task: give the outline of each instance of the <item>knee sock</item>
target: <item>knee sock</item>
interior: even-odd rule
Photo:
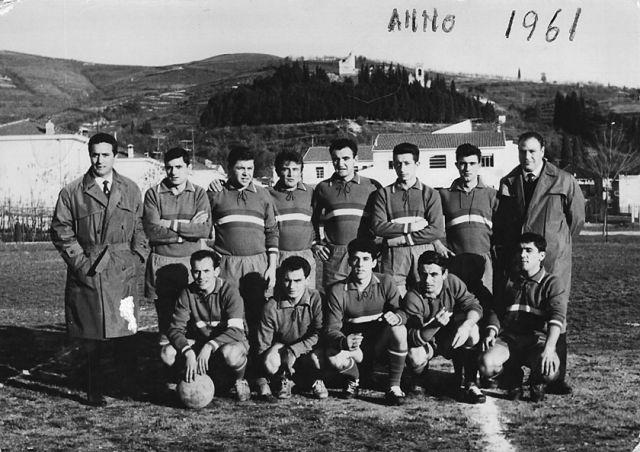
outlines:
[[[235,367],[230,367],[232,372],[235,379],[235,380],[239,380],[244,378],[246,368],[248,360],[245,356],[244,362],[239,366]]]
[[[348,380],[354,381],[358,381],[359,379],[359,371],[358,366],[354,359],[353,358],[349,358],[350,364],[348,368],[344,370],[340,371],[340,373],[344,375]]]
[[[389,386],[399,386],[400,384],[402,373],[404,369],[407,354],[407,350],[403,350],[399,351],[388,349],[388,357],[389,363],[388,367],[389,375]]]

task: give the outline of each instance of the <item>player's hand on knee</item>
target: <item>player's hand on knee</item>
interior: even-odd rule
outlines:
[[[213,346],[208,341],[202,348],[199,353],[197,359],[197,370],[199,374],[205,374],[208,372],[209,360],[213,351]]]
[[[314,254],[314,255],[323,261],[327,261],[329,259],[330,255],[330,251],[328,247],[322,244],[315,244],[312,246],[312,250]]]
[[[283,361],[286,367],[290,374],[294,374],[294,366],[296,359],[296,357],[293,351],[288,347],[284,347],[282,351]]]
[[[549,350],[545,348],[541,355],[541,368],[543,376],[549,376],[555,374],[559,368],[559,358],[555,350]]]
[[[197,361],[194,350],[188,350],[185,355],[186,363],[185,374],[184,378],[186,382],[192,382],[195,378],[197,371]]]
[[[443,326],[448,324],[453,313],[448,311],[444,306],[435,316],[435,320]]]
[[[471,330],[474,324],[468,321],[464,321],[458,328],[452,342],[452,348],[456,349],[466,343],[470,336]]]
[[[360,347],[361,343],[362,343],[363,337],[361,333],[353,333],[348,335],[346,339],[347,341],[347,346],[349,350],[354,350]]]
[[[496,334],[495,330],[491,329],[487,334],[483,341],[483,350],[487,350],[495,345],[496,341]]]
[[[398,315],[391,311],[388,311],[383,314],[384,321],[385,320],[389,326],[396,326],[401,324],[402,320]]]

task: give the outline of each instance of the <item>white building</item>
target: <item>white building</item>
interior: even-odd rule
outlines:
[[[339,60],[338,73],[340,77],[349,76],[354,76],[358,74],[358,71],[356,67],[356,59],[354,54],[350,53],[347,57]]]
[[[396,175],[392,165],[392,151],[395,146],[403,142],[408,142],[416,145],[420,150],[420,165],[418,169],[418,178],[429,186],[436,188],[448,187],[455,178],[460,177],[455,164],[455,151],[458,146],[464,143],[469,143],[479,147],[482,153],[482,167],[480,175],[484,183],[490,186],[497,187],[500,179],[518,164],[518,154],[517,145],[511,141],[506,140],[503,133],[492,131],[471,131],[459,133],[441,133],[442,129],[439,133],[415,133],[379,134],[374,141],[373,151],[373,167],[361,171],[362,175],[378,180],[382,185],[387,185],[395,181]]]
[[[333,174],[334,170],[329,153],[328,146],[311,146],[303,156],[304,165],[302,179],[306,184],[314,186],[321,181],[328,178]],[[357,172],[373,166],[372,146],[363,145],[359,145],[356,165],[355,166]]]

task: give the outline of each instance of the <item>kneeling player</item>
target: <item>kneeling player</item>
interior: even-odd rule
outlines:
[[[479,341],[479,330],[477,324],[482,315],[482,309],[476,297],[468,291],[464,283],[457,277],[447,271],[444,258],[434,251],[426,251],[419,257],[418,268],[420,279],[419,287],[408,292],[403,302],[403,308],[407,316],[407,324],[409,349],[407,361],[415,379],[420,379],[432,358],[439,355],[452,360],[454,365],[456,380],[460,390],[461,399],[470,403],[484,403],[486,398],[476,385],[477,369],[477,345]],[[420,392],[424,391],[415,380],[411,392]]]
[[[176,365],[177,350],[184,359],[184,379],[188,382],[192,381],[196,374],[209,373],[214,358],[221,360],[231,371],[235,379],[236,399],[243,402],[250,398],[250,388],[244,377],[247,360],[248,343],[245,332],[244,311],[243,302],[236,288],[218,277],[220,264],[220,256],[209,250],[201,250],[193,253],[190,260],[191,270],[194,282],[181,292],[177,301],[172,321],[168,333],[170,344],[164,347],[162,354],[163,361],[170,366]]]
[[[385,397],[390,404],[398,405],[403,403],[405,395],[400,388],[400,381],[407,352],[407,342],[404,313],[399,308],[399,293],[391,276],[373,273],[378,253],[377,247],[373,241],[362,239],[356,239],[348,244],[348,261],[351,271],[347,278],[334,284],[328,289],[326,315],[324,325],[327,344],[327,356],[329,364],[345,376],[346,382],[343,394],[347,399],[357,395],[359,384],[359,362],[367,372],[372,372],[374,359],[386,352],[388,356],[389,376],[389,388]]]
[[[320,376],[320,365],[318,356],[314,350],[318,342],[319,334],[322,327],[322,307],[319,293],[307,287],[311,267],[307,260],[299,256],[292,256],[285,259],[282,263],[277,276],[276,287],[274,294],[265,305],[258,331],[258,354],[268,377],[276,377],[279,383],[278,398],[285,399],[291,397],[292,377],[296,370],[304,377],[308,378],[314,397],[322,399],[329,396],[324,383]],[[271,392],[267,379],[262,377],[258,379],[258,394],[263,398],[270,398]]]
[[[486,377],[493,377],[501,373],[504,367],[512,370],[505,375],[508,379],[509,398],[516,399],[522,396],[522,364],[530,367],[531,373],[529,380],[531,401],[540,401],[544,399],[544,384],[554,381],[559,376],[559,358],[556,351],[556,344],[565,324],[567,305],[567,297],[562,284],[554,275],[547,273],[541,263],[545,257],[546,241],[541,235],[533,233],[524,233],[520,238],[520,265],[519,272],[508,280],[503,292],[498,295],[488,317],[488,330],[485,344],[487,348],[480,361],[480,370]]]

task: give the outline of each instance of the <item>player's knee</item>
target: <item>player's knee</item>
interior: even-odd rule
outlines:
[[[161,347],[160,353],[160,357],[163,363],[168,366],[172,366],[175,362],[177,354],[176,349],[172,345],[168,344]]]
[[[274,375],[279,369],[281,365],[281,360],[280,355],[277,350],[270,348],[264,353],[263,358],[263,364],[266,371],[269,375]]]
[[[327,357],[328,362],[330,366],[338,371],[342,371],[348,369],[352,364],[352,359],[349,353],[345,351],[340,351],[339,353]]]
[[[233,368],[238,367],[244,364],[246,359],[246,352],[243,346],[238,343],[224,344],[219,350],[223,359],[227,365]]]
[[[428,364],[429,358],[428,354],[424,347],[413,347],[408,350],[406,362],[408,366],[411,370],[415,372],[420,370],[424,368]]]
[[[390,329],[391,334],[390,335],[391,342],[395,345],[402,346],[406,349],[407,343],[407,328],[403,325],[397,325],[395,326],[391,326]]]
[[[478,361],[478,368],[481,374],[486,377],[490,378],[495,376],[499,374],[502,370],[502,363],[496,359],[495,355],[489,352],[484,352],[486,353],[481,354]]]
[[[474,324],[471,328],[468,339],[467,340],[463,346],[472,347],[476,345],[480,342],[480,334],[479,329],[477,324]]]

